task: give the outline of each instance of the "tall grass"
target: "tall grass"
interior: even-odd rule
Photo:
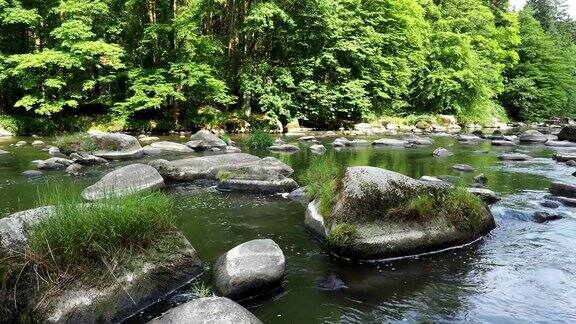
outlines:
[[[269,131],[262,127],[252,128],[250,135],[249,133],[248,137],[244,140],[243,144],[247,147],[251,149],[264,149],[269,147],[274,144],[274,139],[272,135],[271,135]]]
[[[160,192],[149,192],[118,197],[111,197],[94,204],[84,204],[73,188],[53,185],[51,190],[44,192],[40,198],[43,205],[54,205],[54,214],[31,228],[28,244],[32,253],[47,259],[55,266],[60,269],[64,269],[70,266],[113,259],[120,254],[144,249],[152,243],[174,228],[174,217],[171,209],[172,203],[169,197]]]
[[[84,151],[88,152],[96,150],[96,144],[93,140],[88,133],[75,133],[73,134],[63,135],[56,138],[54,145],[60,148],[64,154],[69,154],[78,151]]]
[[[331,209],[340,184],[341,178],[344,173],[344,168],[339,166],[331,157],[326,156],[324,157],[319,157],[312,160],[309,166],[301,176],[301,180],[306,186],[306,194],[310,199],[319,199],[319,210],[327,222],[329,219]]]

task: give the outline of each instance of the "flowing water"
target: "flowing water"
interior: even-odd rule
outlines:
[[[551,160],[553,150],[543,146],[519,146],[515,148],[491,147],[489,142],[473,145],[458,144],[453,138],[436,137],[433,147],[411,149],[401,148],[363,148],[334,151],[329,145],[327,153],[344,166],[367,165],[389,169],[414,177],[448,175],[470,183],[474,175],[484,173],[489,180],[486,187],[500,193],[504,199],[491,207],[498,226],[488,237],[473,245],[439,254],[395,261],[355,264],[335,257],[307,233],[303,225],[305,205],[276,196],[243,195],[219,193],[206,187],[207,183],[194,183],[169,187],[168,191],[176,198],[180,227],[208,267],[202,279],[206,286],[210,284],[210,266],[217,257],[236,245],[255,238],[271,238],[277,242],[285,253],[287,270],[283,288],[271,296],[243,303],[265,323],[345,323],[422,322],[563,323],[576,323],[576,209],[562,207],[554,211],[565,216],[561,220],[540,224],[532,220],[533,212],[547,209],[539,205],[552,181],[576,182],[575,169]],[[43,178],[31,180],[19,175],[22,171],[32,168],[31,160],[48,158],[46,153],[30,146],[19,148],[9,147],[19,139],[0,139],[0,148],[13,153],[0,157],[0,210],[3,215],[36,206],[37,193],[46,181],[75,181],[83,187],[93,183],[109,170],[121,164],[117,162],[105,167],[94,167],[84,177],[72,178],[61,172],[46,172]],[[261,156],[275,156],[294,168],[296,179],[315,156],[304,148],[296,154],[273,154],[263,151],[249,152]],[[141,322],[170,307],[195,297],[194,290],[188,287],[131,322]],[[526,162],[502,163],[496,157],[502,151],[526,152],[536,159]],[[466,175],[452,170],[451,165],[464,162],[476,168],[475,172]],[[438,158],[432,156],[432,150],[441,145],[456,153],[452,157]],[[174,160],[182,156],[168,156]]]

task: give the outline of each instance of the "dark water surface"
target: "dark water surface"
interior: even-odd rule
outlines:
[[[562,207],[555,211],[564,214],[564,219],[543,224],[532,221],[534,211],[547,209],[539,206],[552,180],[576,183],[576,177],[571,175],[576,169],[550,159],[554,151],[544,146],[519,146],[515,148],[491,147],[489,142],[473,145],[458,144],[453,138],[436,137],[433,147],[412,149],[398,148],[374,149],[370,147],[335,151],[328,145],[328,153],[343,165],[369,165],[390,169],[413,177],[447,175],[456,176],[468,182],[481,171],[488,177],[487,187],[502,194],[505,199],[491,208],[498,226],[488,237],[474,245],[444,253],[403,260],[362,264],[350,263],[332,256],[305,231],[303,224],[305,206],[279,197],[219,193],[197,184],[174,185],[167,190],[176,198],[180,227],[208,267],[220,255],[236,245],[255,238],[272,238],[280,245],[286,257],[287,271],[283,289],[269,298],[243,303],[265,323],[348,323],[415,322],[576,323],[576,215],[573,209]],[[15,148],[8,145],[21,139],[0,139],[0,148],[13,153],[0,158],[0,211],[2,215],[37,206],[37,191],[46,181],[75,181],[83,187],[96,182],[104,173],[123,163],[113,163],[108,167],[94,167],[87,176],[72,178],[62,172],[47,172],[42,179],[30,180],[19,175],[22,171],[33,168],[31,160],[48,158],[47,153],[32,147]],[[250,152],[260,156],[275,156],[294,168],[298,177],[313,156],[304,146],[301,151],[292,155]],[[537,158],[528,162],[502,163],[496,157],[502,151],[525,152]],[[195,296],[190,290],[184,290],[167,301],[162,306],[179,304]],[[476,168],[476,173],[462,174],[450,169],[454,163],[466,163]],[[456,153],[453,157],[437,158],[432,156],[432,151],[440,145]],[[207,286],[210,282],[210,268],[202,279]],[[152,315],[144,314],[140,321]],[[183,156],[167,156],[173,159]]]

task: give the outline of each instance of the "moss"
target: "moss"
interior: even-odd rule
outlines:
[[[346,223],[338,223],[333,226],[328,239],[328,244],[335,246],[348,246],[354,243],[358,236],[358,231],[356,226],[352,224]]]
[[[217,173],[216,178],[217,180],[222,181],[229,179],[231,176],[231,172],[229,171],[221,170]]]
[[[478,232],[481,224],[487,212],[486,206],[480,198],[470,193],[464,188],[456,188],[448,193],[444,198],[443,207],[446,218],[450,220],[451,224],[460,230],[467,231]]]

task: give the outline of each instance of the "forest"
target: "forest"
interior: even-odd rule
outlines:
[[[304,125],[321,129],[333,129],[362,121],[375,121],[388,116],[404,117],[443,114],[456,115],[461,123],[488,123],[493,120],[541,121],[551,116],[576,116],[576,22],[567,15],[567,0],[528,0],[527,6],[518,12],[512,11],[507,0],[48,0],[0,0],[0,126],[17,131],[39,132],[78,127],[83,120],[117,129],[172,130],[206,127],[233,127],[256,120],[280,121],[285,124],[297,118]]]

